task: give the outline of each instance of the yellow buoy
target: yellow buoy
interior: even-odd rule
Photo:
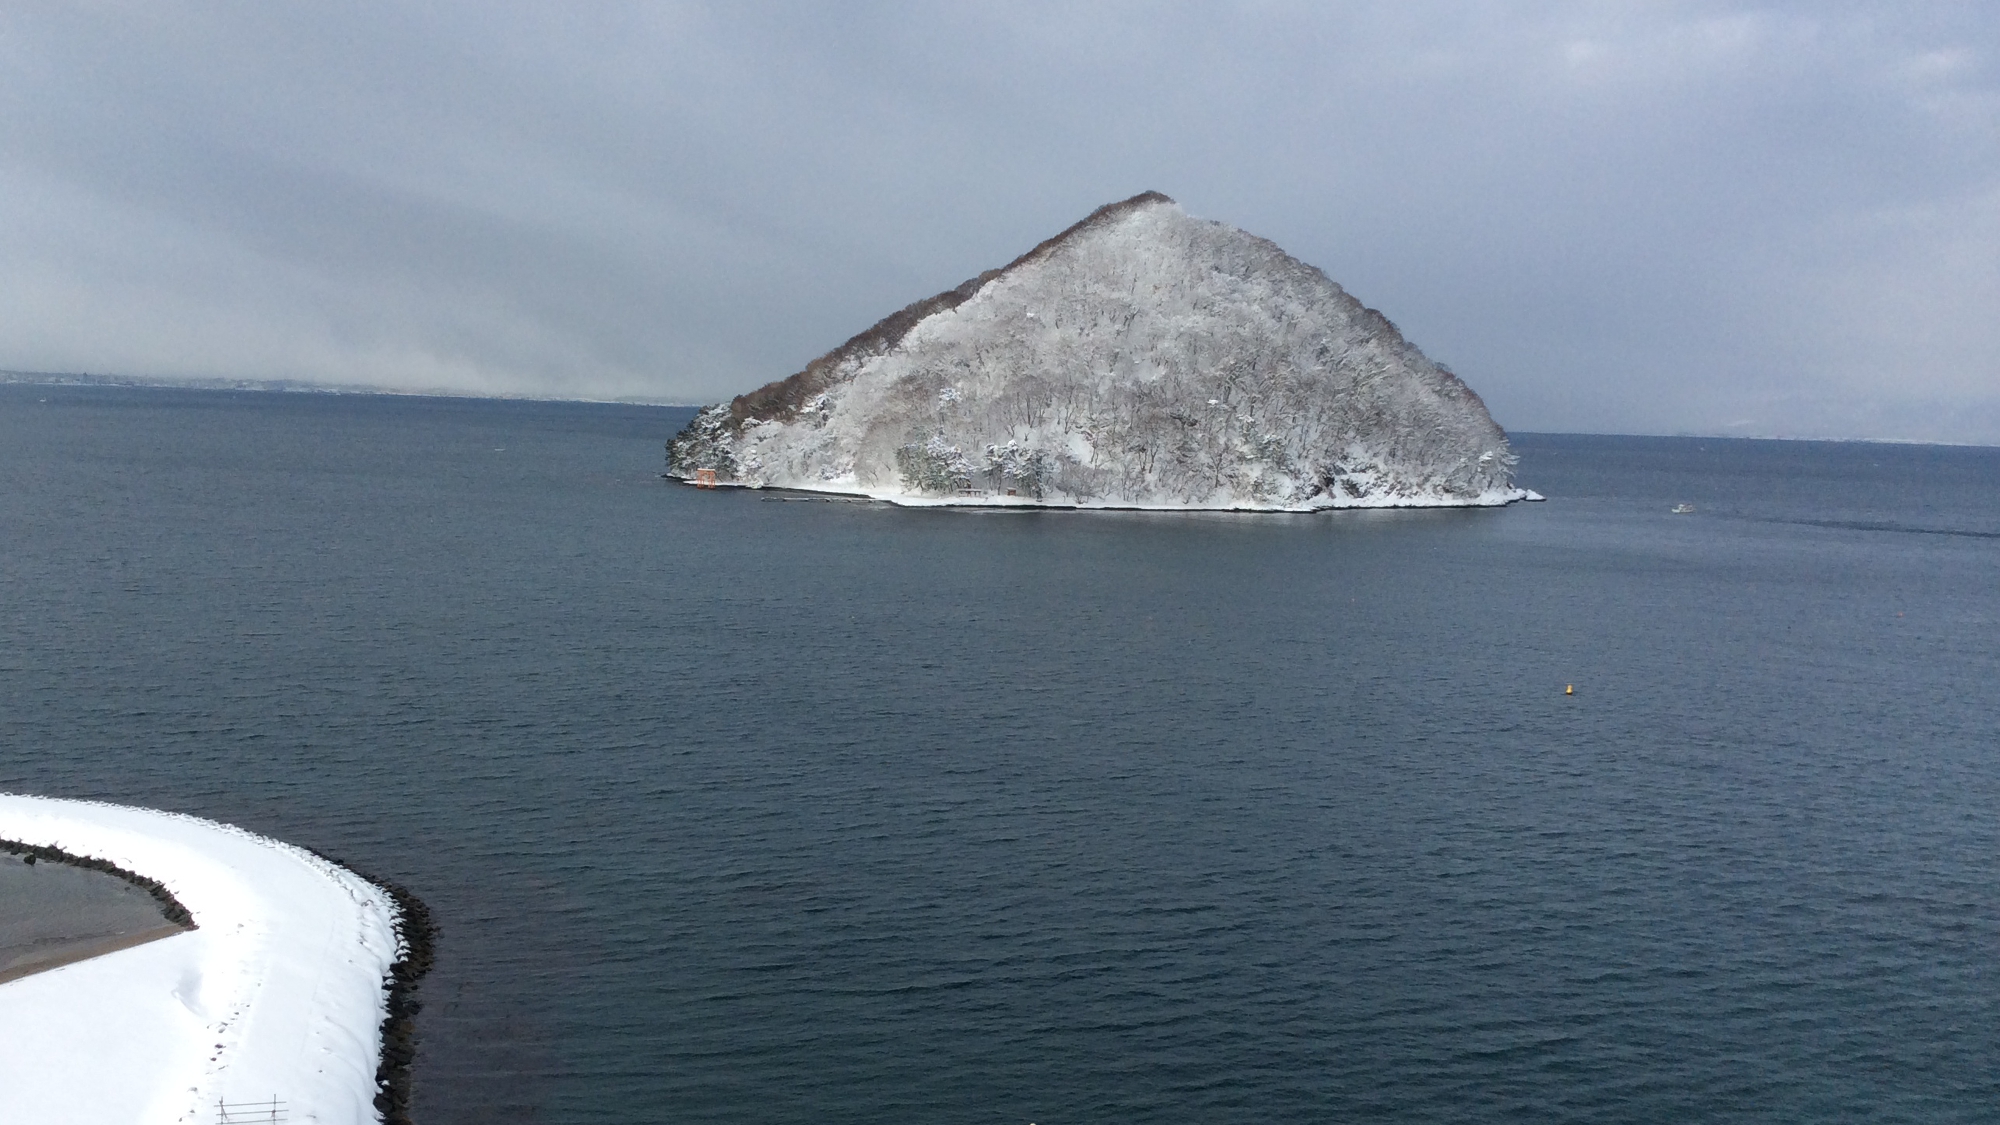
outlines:
[[[1574,695],[1574,684],[1566,685],[1565,695]]]

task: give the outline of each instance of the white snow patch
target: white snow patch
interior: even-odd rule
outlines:
[[[227,825],[178,814],[105,804],[0,793],[0,837],[98,858],[162,882],[196,919],[197,930],[0,984],[0,1121],[43,1124],[206,1123],[217,1120],[217,1103],[281,1100],[292,1123],[363,1123],[381,1120],[373,1104],[388,970],[400,955],[392,900],[368,881],[304,850]]]

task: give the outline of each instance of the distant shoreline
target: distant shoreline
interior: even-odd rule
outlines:
[[[83,373],[32,372],[0,370],[0,386],[37,386],[222,391],[342,396],[368,396],[452,400],[646,407],[664,409],[698,410],[704,403],[642,398],[584,398],[554,395],[484,393],[437,388],[417,390],[362,384],[333,384],[294,380],[269,380],[149,377]],[[1509,427],[1508,437],[1590,437],[1725,441],[1757,441],[1817,444],[1862,444],[1974,449],[2000,449],[2000,442],[1989,443],[1896,437],[1790,436],[1767,434],[1670,432],[1665,433],[1545,430]]]
[[[222,391],[344,396],[372,396],[402,398],[637,406],[671,409],[698,409],[699,404],[640,398],[581,398],[546,395],[481,393],[440,388],[414,390],[364,384],[335,384],[293,380],[262,380],[207,378],[176,378],[67,373],[0,371],[0,385]]]

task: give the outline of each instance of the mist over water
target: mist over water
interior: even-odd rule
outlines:
[[[1552,500],[1500,510],[1293,516],[934,512],[695,491],[659,480],[661,446],[690,413],[649,407],[0,385],[0,789],[148,804],[213,817],[316,848],[411,886],[440,918],[439,967],[424,985],[417,1114],[422,1122],[1629,1121],[1991,1121],[2000,1102],[2000,770],[2000,450],[1516,435],[1520,482]]]

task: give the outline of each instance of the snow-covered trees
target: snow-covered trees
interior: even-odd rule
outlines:
[[[909,442],[896,450],[897,466],[904,486],[911,492],[935,495],[954,494],[971,487],[975,469],[973,462],[939,432],[932,433],[926,440]]]
[[[745,483],[949,500],[970,491],[1022,503],[1300,509],[1323,507],[1503,503],[1516,498],[1505,439],[1476,395],[1324,275],[1263,240],[1224,225],[1190,218],[1165,197],[1150,194],[1107,207],[1002,269],[902,311],[792,377],[702,413],[669,449],[670,467],[684,477],[703,467]]]
[[[994,489],[1008,495],[1018,495],[1038,499],[1043,497],[1043,482],[1053,465],[1051,457],[1042,450],[1024,448],[1017,440],[1011,439],[1004,446],[988,444],[985,451],[986,471]]]
[[[714,470],[721,479],[735,479],[738,468],[734,452],[734,435],[728,430],[729,410],[727,403],[704,408],[668,445],[668,461],[671,470],[686,478],[701,470]]]

